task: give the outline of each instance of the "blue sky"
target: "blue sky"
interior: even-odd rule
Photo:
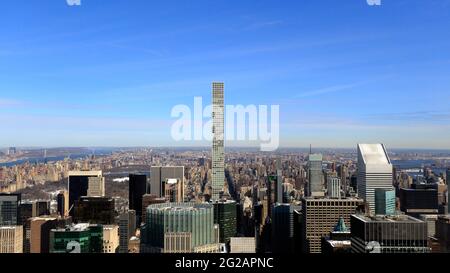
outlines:
[[[323,147],[353,147],[362,142],[382,142],[393,148],[450,148],[450,0],[382,0],[382,6],[376,7],[367,5],[365,0],[295,0],[290,1],[258,0],[233,1],[227,0],[156,1],[140,0],[82,0],[82,6],[69,7],[64,0],[15,0],[2,3],[0,16],[0,146],[194,146],[206,143],[171,141],[170,128],[175,120],[170,115],[172,107],[178,104],[192,105],[194,96],[203,96],[205,103],[210,101],[212,81],[225,81],[226,104],[280,104],[281,147],[305,147],[310,144]]]

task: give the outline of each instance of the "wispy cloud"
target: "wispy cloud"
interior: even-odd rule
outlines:
[[[384,113],[376,114],[371,114],[367,115],[367,119],[379,119],[389,121],[415,121],[413,122],[422,121],[431,122],[446,121],[450,121],[450,111],[412,111],[410,112]]]
[[[335,85],[323,88],[312,90],[308,90],[310,91],[303,92],[295,96],[294,98],[302,98],[316,96],[325,94],[338,92],[351,89],[366,84],[363,82],[355,82],[357,83],[343,84]]]
[[[257,30],[269,27],[271,27],[283,24],[283,21],[281,20],[274,20],[270,21],[262,21],[253,23],[243,29],[248,31],[252,30]]]

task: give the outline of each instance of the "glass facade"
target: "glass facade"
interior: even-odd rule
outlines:
[[[393,189],[376,189],[375,192],[375,214],[378,215],[393,215],[395,214],[396,204],[396,197],[395,190]]]
[[[71,251],[67,249],[67,245],[72,242],[77,242],[80,246],[80,253],[103,253],[103,229],[102,225],[83,225],[81,226],[77,225],[70,228],[65,229],[51,230],[50,237],[50,253],[66,253]]]
[[[20,224],[20,220],[19,208],[21,199],[21,195],[19,194],[0,194],[0,226],[15,226],[19,224]]]
[[[150,247],[160,248],[164,248],[164,242],[165,234],[170,233],[192,233],[192,246],[193,248],[204,245],[215,243],[213,229],[214,229],[213,206],[209,204],[181,203],[164,203],[151,205],[147,208],[145,244]]]
[[[227,243],[230,241],[231,237],[235,237],[237,232],[237,225],[236,218],[237,212],[236,203],[233,201],[228,201],[224,202],[219,202],[213,203],[214,207],[214,223],[219,225],[219,239],[220,243]]]

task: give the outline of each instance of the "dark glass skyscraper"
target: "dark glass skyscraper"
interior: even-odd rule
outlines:
[[[20,217],[20,212],[19,208],[21,200],[21,195],[19,194],[6,194],[2,193],[1,195],[0,193],[0,226],[14,226],[19,225],[21,220]]]
[[[213,203],[214,207],[214,224],[219,224],[219,241],[222,243],[228,243],[231,237],[235,237],[237,233],[237,222],[236,218],[237,214],[236,207],[236,202],[232,201],[218,201]]]
[[[96,224],[109,225],[114,224],[115,214],[115,204],[114,199],[110,198],[102,197],[82,197],[77,201],[75,202],[75,206],[74,221],[77,223],[89,223]]]
[[[82,171],[80,172],[69,172],[68,182],[69,200],[69,215],[72,216],[74,215],[74,211],[73,206],[75,202],[84,196],[88,196],[89,183],[90,177],[102,177],[102,171]]]
[[[129,174],[129,210],[133,210],[136,211],[136,226],[139,226],[142,221],[142,203],[143,197],[146,193],[147,185],[147,176],[143,174]]]

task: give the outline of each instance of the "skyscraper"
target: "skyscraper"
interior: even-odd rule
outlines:
[[[73,208],[75,201],[79,200],[79,198],[84,196],[88,196],[89,188],[91,185],[94,187],[90,192],[91,194],[96,193],[102,194],[102,183],[104,188],[104,181],[102,175],[102,171],[70,171],[68,178],[69,205],[69,215],[73,216],[74,212]]]
[[[370,215],[375,213],[375,189],[391,189],[393,185],[393,167],[390,160],[384,145],[382,144],[358,144],[358,183],[357,188],[359,197],[364,199],[368,207]]]
[[[36,217],[48,215],[50,214],[50,201],[42,200],[38,200],[33,202],[33,217]]]
[[[320,154],[310,154],[308,160],[308,196],[317,197],[324,197],[324,178],[322,164],[323,156]]]
[[[128,253],[129,247],[129,239],[135,235],[136,227],[136,211],[132,210],[128,210],[130,211],[124,213],[119,216],[119,253]]]
[[[142,199],[142,213],[141,218],[142,223],[146,224],[146,210],[149,205],[164,203],[165,203],[165,198],[159,197],[157,195],[153,194],[145,194]]]
[[[135,210],[136,212],[137,226],[139,226],[141,222],[142,218],[142,197],[146,194],[147,186],[147,176],[143,174],[129,174],[129,210]]]
[[[375,192],[375,214],[378,215],[393,215],[395,214],[396,204],[396,197],[395,190],[396,189],[393,188],[389,189],[376,189]]]
[[[50,233],[51,229],[57,228],[58,222],[56,218],[46,216],[48,217],[35,217],[30,219],[30,253],[49,253],[49,249]]]
[[[15,253],[23,253],[23,230],[22,226],[0,226],[0,254]]]
[[[327,189],[328,197],[331,198],[336,199],[340,199],[341,197],[341,180],[340,178],[331,176],[327,178]]]
[[[417,217],[421,214],[438,214],[439,210],[438,194],[437,185],[429,184],[422,185],[418,184],[413,184],[411,189],[400,189],[400,210],[405,213],[413,217]]]
[[[150,184],[150,193],[155,195],[158,197],[165,197],[165,184],[171,179],[177,180],[177,183],[181,183],[180,188],[182,191],[181,196],[183,196],[183,202],[184,200],[184,173],[185,171],[184,166],[152,166],[151,168],[150,179],[151,183]]]
[[[236,213],[237,215],[236,202],[234,201],[217,201],[213,202],[214,208],[214,223],[219,225],[219,233],[220,243],[228,243],[231,237],[235,237],[237,234],[237,228]]]
[[[10,194],[0,193],[0,226],[16,226],[20,224],[20,212],[19,208],[21,200],[21,194]]]
[[[277,186],[276,195],[276,202],[281,203],[283,202],[283,186],[282,167],[282,163],[280,158],[277,158],[276,163],[277,172],[276,170],[277,179],[277,183],[276,188]]]
[[[57,196],[57,210],[58,214],[62,217],[68,216],[69,204],[69,198],[68,193],[66,190],[62,190]]]
[[[212,157],[212,194],[211,199],[215,201],[220,199],[220,193],[223,188],[225,180],[224,167],[225,169],[224,148],[224,83],[213,83],[212,112],[212,132],[213,136]]]
[[[321,240],[331,232],[340,218],[343,218],[348,227],[350,224],[350,216],[358,211],[363,205],[363,200],[354,198],[340,199],[324,199],[304,198],[302,201],[302,219],[301,224],[303,251],[305,253],[321,253]]]
[[[74,216],[73,218],[75,223],[88,223],[95,224],[110,225],[114,223],[115,215],[115,202],[113,198],[101,197],[81,197],[74,205]]]
[[[165,203],[161,204],[150,205],[147,209],[146,230],[141,234],[142,244],[141,250],[145,252],[162,253],[182,253],[205,252],[217,252],[219,245],[215,236],[216,225],[214,225],[214,210],[212,204],[180,203]]]
[[[119,226],[117,225],[105,225],[107,226],[103,226],[103,253],[116,253],[118,249],[119,245]]]
[[[104,197],[105,195],[105,178],[101,176],[97,176],[99,177],[89,177],[88,187],[88,191],[87,196],[90,197]]]
[[[388,216],[375,216],[351,215],[351,235],[352,233],[351,244],[353,253],[427,253],[431,251],[428,245],[427,223],[415,218],[406,215]]]
[[[449,185],[450,183],[449,184],[450,180],[450,169],[449,167],[446,171],[446,184]]]
[[[271,233],[272,251],[275,253],[292,253],[294,249],[293,240],[294,242],[294,210],[299,210],[302,208],[299,206],[294,206],[290,204],[284,204],[278,203],[274,205],[272,211],[272,235]]]

